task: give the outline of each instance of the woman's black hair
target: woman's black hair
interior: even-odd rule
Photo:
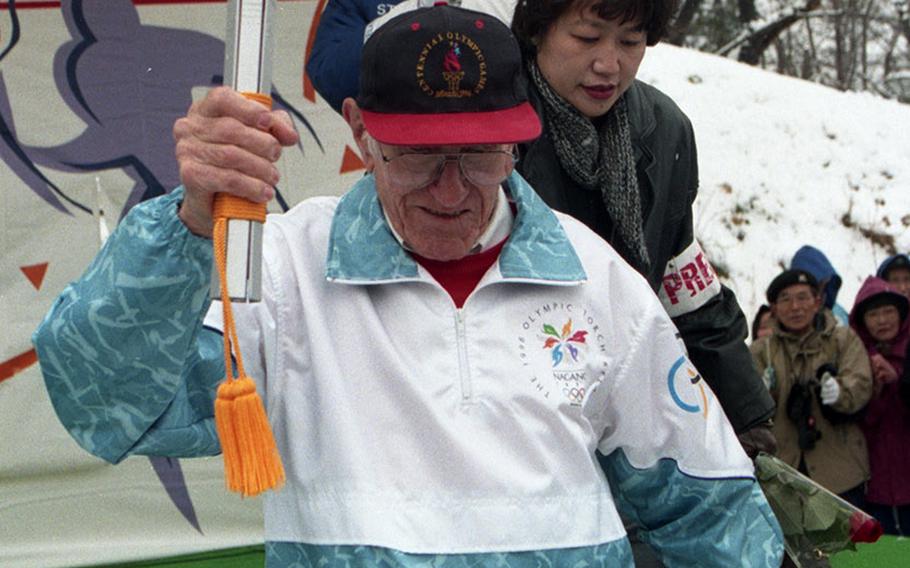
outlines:
[[[622,22],[634,21],[639,22],[646,34],[646,42],[649,47],[659,42],[667,33],[678,6],[679,0],[518,0],[512,20],[512,30],[526,56],[536,54],[536,47],[542,37],[563,13],[575,6],[582,8],[590,8],[601,18],[607,20],[618,19]]]

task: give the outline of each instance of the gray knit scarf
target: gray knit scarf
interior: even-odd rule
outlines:
[[[545,125],[553,142],[559,162],[573,180],[587,190],[597,190],[601,193],[604,205],[628,252],[632,256],[629,260],[644,272],[651,265],[644,241],[642,211],[634,155],[631,143],[630,125],[625,99],[621,97],[607,114],[599,132],[592,122],[553,90],[542,76],[536,61],[530,59],[527,65],[530,76],[543,100]]]

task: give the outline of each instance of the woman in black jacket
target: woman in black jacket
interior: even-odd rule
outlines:
[[[721,284],[693,235],[693,204],[698,186],[696,147],[691,123],[677,105],[658,89],[634,79],[647,47],[656,44],[665,33],[677,4],[676,0],[526,0],[518,2],[511,26],[524,52],[532,102],[545,125],[542,137],[521,147],[518,170],[550,206],[581,220],[610,243],[649,281],[678,327],[691,359],[717,396],[748,452],[773,450],[774,444],[766,425],[773,412],[773,402],[753,366],[745,341],[749,326],[732,292]]]
[[[542,137],[521,146],[518,170],[552,208],[575,216],[606,240],[649,281],[678,328],[691,359],[716,394],[746,450],[753,457],[759,450],[773,453],[776,445],[768,424],[775,405],[755,369],[745,342],[749,327],[733,293],[720,282],[694,237],[692,205],[698,186],[696,147],[691,122],[672,100],[657,89],[634,79],[647,47],[655,45],[664,35],[677,5],[676,0],[518,0],[511,27],[522,48],[530,84],[529,95],[544,125]],[[633,538],[636,566],[662,566],[651,550],[636,541],[634,523],[628,527]]]

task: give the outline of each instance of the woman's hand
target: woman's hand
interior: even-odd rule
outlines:
[[[870,357],[873,377],[877,385],[882,385],[894,382],[899,378],[894,367],[880,354],[876,353]]]

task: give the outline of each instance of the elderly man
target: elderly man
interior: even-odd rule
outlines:
[[[723,411],[688,360],[674,327],[649,287],[610,247],[579,223],[549,210],[512,168],[514,143],[536,136],[541,128],[524,92],[518,46],[503,23],[480,13],[440,5],[403,14],[375,33],[364,49],[360,98],[344,102],[344,113],[370,173],[341,198],[315,198],[266,223],[262,301],[235,307],[240,344],[267,403],[269,419],[287,471],[287,485],[264,498],[267,566],[281,566],[632,565],[619,511],[636,519],[670,566],[779,566],[782,536]],[[211,199],[218,190],[262,201],[271,197],[280,147],[296,140],[287,118],[219,88],[197,103],[175,128],[183,188],[133,209],[81,280],[67,288],[35,336],[43,371],[60,419],[84,448],[114,463],[131,454],[210,455],[220,451],[212,423],[213,390],[224,371],[216,334],[204,326],[211,267]]]

